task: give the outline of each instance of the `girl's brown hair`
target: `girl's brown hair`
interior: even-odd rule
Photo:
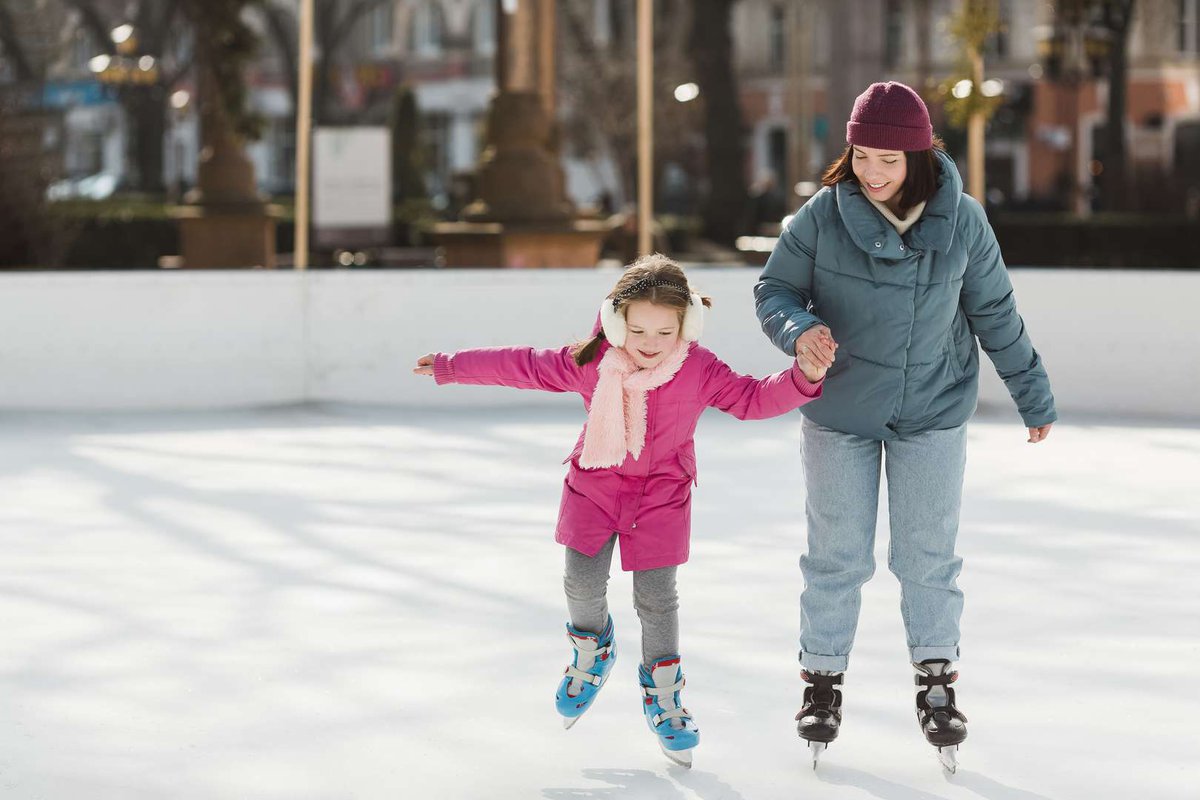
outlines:
[[[917,151],[905,151],[907,174],[901,190],[900,201],[901,216],[906,215],[909,209],[930,199],[936,191],[941,168],[935,151],[945,151],[944,141],[934,135],[932,149]],[[822,177],[823,186],[832,187],[839,183],[849,181],[857,181],[852,164],[854,145],[847,145],[843,153],[828,166]]]
[[[681,327],[684,314],[688,307],[692,291],[683,270],[676,262],[660,253],[640,257],[628,266],[612,290],[607,296],[609,300],[615,300],[615,310],[624,314],[622,310],[632,301],[645,300],[654,304],[675,309],[678,314]],[[601,329],[593,336],[574,345],[571,353],[577,365],[582,366],[594,360],[605,337]],[[706,308],[712,305],[711,298],[702,295],[701,300]]]

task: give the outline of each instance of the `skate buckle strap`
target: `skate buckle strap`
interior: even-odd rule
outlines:
[[[665,694],[672,694],[683,689],[685,683],[682,678],[675,683],[667,686],[650,686],[642,685],[644,695],[648,697],[652,695],[658,698]]]
[[[579,669],[573,665],[569,665],[565,671],[565,675],[571,678],[579,680],[599,687],[603,681],[602,677]]]
[[[824,675],[811,673],[806,670],[802,670],[801,676],[804,681],[808,683],[827,687],[837,685],[842,685],[844,680],[844,673],[839,673],[832,675]]]
[[[654,715],[651,719],[656,727],[665,721],[673,719],[683,719],[690,718],[690,713],[684,708],[676,708],[669,710],[664,710],[662,713]]]
[[[671,696],[685,687],[685,681],[681,675],[679,680],[672,684],[666,686],[642,685],[642,690],[647,703],[656,702],[661,706],[663,695]],[[690,713],[684,708],[678,707],[666,709],[650,718],[655,727],[669,720],[690,718]]]
[[[959,674],[956,670],[948,673],[940,675],[934,675],[918,674],[914,676],[914,685],[931,687],[934,686],[944,686],[954,683],[958,678]]]
[[[615,644],[611,642],[605,645],[598,645],[594,650],[590,650],[580,647],[578,638],[568,632],[567,636],[571,645],[576,651],[594,656],[598,660],[605,660]]]

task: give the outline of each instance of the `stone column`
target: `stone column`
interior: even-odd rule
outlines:
[[[545,99],[538,91],[540,84],[553,80],[552,42],[547,47],[540,30],[553,29],[554,4],[538,0],[519,0],[515,11],[496,29],[502,38],[497,49],[504,57],[504,86],[493,99],[488,112],[486,145],[479,164],[478,198],[463,210],[463,220],[478,222],[541,222],[564,221],[573,216],[575,210],[565,195],[565,179],[556,154],[551,148],[552,108],[548,112]],[[539,9],[545,24],[539,25]],[[544,64],[548,50],[550,64]]]
[[[215,80],[207,69],[202,69],[200,87],[201,129],[202,142],[196,187],[185,195],[183,204],[172,212],[180,224],[183,266],[189,268],[275,267],[275,219],[257,192],[254,167],[228,120],[215,87]]]

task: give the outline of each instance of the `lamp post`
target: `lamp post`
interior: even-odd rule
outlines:
[[[131,93],[152,91],[159,81],[159,61],[152,55],[140,54],[134,25],[122,24],[112,29],[109,35],[115,49],[115,53],[98,55],[88,61],[88,68],[99,82],[113,87],[121,97],[136,100],[147,99],[143,96],[134,97]],[[144,143],[138,141],[137,128],[131,121],[127,128],[125,152],[126,167],[134,176],[139,186],[147,176],[141,175],[137,156],[140,148]],[[129,105],[122,103],[128,114]],[[136,108],[140,105],[135,102],[132,107]]]

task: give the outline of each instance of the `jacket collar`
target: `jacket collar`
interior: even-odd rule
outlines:
[[[876,258],[896,260],[906,258],[914,249],[947,252],[952,244],[962,190],[962,181],[954,161],[942,151],[934,150],[941,168],[938,180],[938,188],[927,202],[921,217],[903,237],[878,213],[864,194],[856,181],[844,181],[835,186],[835,195],[840,216],[851,238],[860,249]]]

